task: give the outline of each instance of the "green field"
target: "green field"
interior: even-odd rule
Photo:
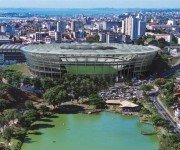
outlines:
[[[102,66],[104,65],[100,66],[101,65],[97,66],[87,65],[88,66],[82,65],[67,65],[66,68],[68,73],[73,74],[85,74],[90,75],[95,74],[99,75],[97,74],[116,74],[117,70],[110,66]]]

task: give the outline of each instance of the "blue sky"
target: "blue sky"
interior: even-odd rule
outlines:
[[[102,8],[106,7],[117,8],[180,8],[180,0],[0,0],[0,8],[7,7],[19,8],[23,7],[40,8]]]

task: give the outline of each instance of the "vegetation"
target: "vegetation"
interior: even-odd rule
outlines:
[[[93,105],[97,108],[104,108],[105,106],[105,101],[101,100],[103,99],[101,98],[96,94],[91,94],[90,96],[89,94],[88,101],[90,105]]]
[[[151,35],[147,35],[147,36],[140,37],[140,38],[135,40],[134,43],[134,44],[139,45],[145,45],[146,44],[156,46],[162,49],[163,48],[166,46],[170,45],[168,44],[170,43],[166,42],[164,38],[161,38],[157,40],[156,41],[155,36]]]
[[[93,43],[98,43],[100,38],[99,35],[93,35],[95,36],[91,35],[89,36],[87,36],[86,41],[86,42]]]
[[[166,126],[166,122],[167,124],[166,120],[165,120],[158,114],[154,114],[151,119],[154,125],[159,126]]]
[[[5,143],[0,145],[2,149],[9,149],[8,143],[12,143],[11,149],[20,149],[23,140],[27,130],[31,128],[32,123],[37,120],[46,115],[49,109],[45,104],[38,107],[38,109],[34,106],[34,102],[40,102],[40,100],[35,94],[26,92],[21,90],[22,82],[24,86],[31,87],[38,90],[41,90],[43,94],[44,102],[53,105],[55,109],[58,106],[63,102],[76,99],[77,100],[83,97],[88,97],[89,99],[88,103],[98,108],[102,108],[106,105],[102,100],[97,94],[100,90],[105,89],[112,84],[113,78],[108,76],[104,77],[96,77],[88,76],[82,75],[84,76],[78,75],[79,76],[73,75],[65,74],[61,80],[53,80],[49,78],[40,79],[36,77],[32,78],[25,76],[19,71],[15,69],[10,68],[1,72],[1,76],[7,80],[7,83],[0,82],[0,125],[3,129],[0,134]]]
[[[163,78],[157,78],[156,80],[155,78],[154,84],[160,87],[166,84],[166,80]]]
[[[176,100],[174,94],[173,96],[174,89],[174,85],[173,81],[168,81],[165,85],[163,91],[164,97],[163,95],[162,100],[168,108],[172,106]]]
[[[148,84],[143,84],[145,85],[142,85],[141,89],[146,92],[148,92],[152,90],[153,88],[153,86]]]
[[[160,147],[159,149],[162,150],[179,150],[180,148],[180,134],[168,134],[166,135],[162,135],[161,139],[160,140],[160,144],[161,142]]]
[[[64,90],[62,86],[61,86],[58,85],[54,87],[47,90],[46,91],[44,94],[44,98],[46,102],[54,106],[54,108],[58,105],[60,105],[62,101],[63,101],[67,98],[67,94],[65,90]]]
[[[25,63],[23,64],[15,64],[6,68],[5,70],[11,70],[19,72],[24,76],[31,76],[31,75],[30,71],[28,67]]]

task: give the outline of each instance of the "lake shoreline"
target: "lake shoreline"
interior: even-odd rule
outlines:
[[[131,130],[133,129],[134,123],[132,125],[130,122],[134,122],[134,121],[139,124],[138,117],[122,115],[118,113],[102,111],[101,112],[96,115],[97,114],[90,114],[90,115],[82,113],[70,114],[71,113],[65,114],[65,113],[63,114],[55,113],[50,116],[46,118],[41,118],[43,119],[32,124],[33,127],[35,124],[35,130],[29,130],[27,133],[26,139],[27,137],[29,138],[29,134],[30,132],[30,137],[34,137],[37,138],[39,133],[39,137],[40,136],[42,131],[46,133],[49,130],[55,130],[59,124],[62,128],[66,127],[68,129],[63,132],[65,135],[73,129],[70,128],[74,128],[74,125],[70,125],[72,124],[70,122],[68,123],[65,121],[61,121],[62,117],[66,116],[67,118],[71,117],[70,121],[71,119],[72,121],[72,118],[77,119],[77,116],[81,116],[79,119],[84,123],[82,124],[87,124],[80,127],[83,128],[91,127],[91,123],[93,127],[94,124],[99,124],[99,122],[101,122],[102,117],[105,118],[107,117],[109,121],[107,121],[106,122],[110,124],[110,127],[115,125],[117,129],[118,130],[122,129],[112,122],[120,121],[121,123],[121,120],[123,124],[126,124],[125,121],[129,122],[127,125],[128,126],[133,126],[129,128]],[[142,138],[144,137],[146,139],[151,137],[148,136],[144,136],[138,133],[140,133],[140,131],[137,133],[136,131],[135,133]],[[95,120],[91,121],[92,118],[96,118],[99,120]],[[42,124],[50,124],[46,127]],[[24,144],[27,145],[27,143],[25,138]],[[42,128],[37,125],[39,124],[40,126],[43,125]],[[123,128],[126,128],[126,125],[125,126],[123,125]],[[158,139],[156,142],[159,145]],[[113,138],[117,136],[112,135]],[[37,141],[34,139],[32,139],[32,141]],[[52,123],[50,120],[54,120]],[[113,126],[112,128],[112,131],[114,130]],[[38,134],[34,136],[33,134]],[[86,119],[85,120],[88,120],[86,121],[83,120]],[[51,122],[45,122],[48,121],[49,121]],[[82,120],[82,117],[84,118]],[[88,122],[88,124],[85,123]],[[58,123],[58,125],[55,124]],[[111,131],[111,130],[109,131],[110,133]],[[129,132],[128,129],[127,132]],[[99,127],[98,130],[99,132]],[[34,133],[32,132],[35,131]],[[44,134],[43,132],[42,135]],[[91,134],[90,132],[89,134]],[[115,132],[114,134],[116,134]],[[54,141],[56,141],[55,139]],[[77,121],[79,122],[78,120]],[[72,127],[69,127],[70,126]],[[135,131],[135,128],[134,129]],[[106,130],[107,132],[107,129]],[[88,130],[87,131],[88,133]]]

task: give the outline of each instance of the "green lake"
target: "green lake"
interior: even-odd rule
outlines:
[[[103,113],[90,115],[86,114],[55,114],[54,117],[42,119],[35,128],[32,133],[28,135],[22,147],[22,150],[158,150],[158,139],[156,135],[151,136],[143,135],[142,136],[141,131],[145,129],[139,121],[137,117],[128,116],[124,116],[116,113],[102,112]],[[146,131],[148,127],[151,132],[153,130],[153,126],[146,126]]]

